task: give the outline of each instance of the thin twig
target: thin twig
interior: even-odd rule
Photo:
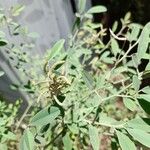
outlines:
[[[26,109],[18,122],[17,126],[16,127],[15,131],[17,131],[20,126],[22,122],[26,116],[31,107],[36,103],[38,103],[40,100],[42,95],[46,93],[48,91],[45,91],[41,93],[37,100],[38,101],[34,101],[31,103],[29,103]]]
[[[114,34],[112,30],[110,28],[109,30],[112,36],[116,39],[120,41],[124,41],[128,39],[125,37],[120,37]]]

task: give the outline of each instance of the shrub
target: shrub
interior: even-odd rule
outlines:
[[[84,10],[85,2],[84,0],[79,2],[79,13],[76,13],[77,18],[73,30],[73,34],[66,43],[64,39],[62,39],[55,43],[53,47],[48,51],[44,59],[45,63],[43,67],[44,72],[39,79],[37,78],[31,79],[31,86],[35,94],[35,98],[38,94],[38,97],[32,102],[30,102],[27,108],[17,124],[17,129],[22,128],[21,124],[25,124],[25,130],[20,141],[20,149],[63,149],[67,150],[76,149],[92,149],[96,150],[101,149],[117,149],[130,150],[142,149],[146,147],[150,149],[150,128],[149,116],[150,94],[149,96],[150,86],[141,87],[142,80],[149,77],[149,62],[143,71],[139,71],[138,67],[143,59],[149,60],[149,51],[148,53],[150,38],[150,22],[143,27],[141,25],[130,22],[130,12],[119,22],[122,26],[120,30],[118,26],[118,22],[115,22],[113,28],[109,29],[110,35],[110,39],[106,44],[103,40],[108,33],[108,31],[100,23],[96,24],[92,22],[92,14],[104,12],[108,10],[103,6],[96,6],[87,11]],[[34,108],[38,112],[34,115],[28,116]],[[133,49],[137,49],[137,53],[131,53]]]

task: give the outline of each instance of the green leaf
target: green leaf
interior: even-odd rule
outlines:
[[[100,146],[100,139],[99,132],[97,128],[91,125],[89,125],[89,135],[91,144],[93,148],[93,150],[99,150]]]
[[[106,114],[102,114],[101,112],[100,116],[99,123],[107,126],[110,126],[114,124],[118,123],[118,121],[110,117],[109,118]]]
[[[115,32],[117,30],[118,26],[118,21],[115,21],[112,27],[112,31]]]
[[[6,144],[7,143],[2,143],[4,144],[0,143],[0,149],[3,150],[8,150],[8,148]]]
[[[138,38],[140,31],[142,27],[140,24],[133,23],[129,25],[129,28],[131,28],[131,32],[128,37],[129,41],[136,41]]]
[[[11,140],[16,140],[16,135],[14,133],[10,132],[6,133],[8,134],[2,134],[3,136],[4,137]]]
[[[133,65],[135,68],[139,68],[138,67],[141,62],[138,57],[137,53],[133,54],[132,55],[132,59]]]
[[[4,72],[2,71],[0,71],[0,77],[4,75]]]
[[[146,94],[149,94],[150,92],[150,86],[147,86],[143,88],[140,90]]]
[[[25,130],[25,131],[21,139],[20,144],[20,150],[34,150],[34,137],[30,130],[29,129]]]
[[[4,46],[8,44],[8,41],[4,39],[0,39],[0,46]]]
[[[126,108],[127,108],[132,111],[135,111],[137,107],[135,102],[132,100],[128,98],[124,98],[123,101],[124,104]]]
[[[150,94],[140,94],[138,97],[138,99],[143,99],[150,103]]]
[[[138,129],[148,132],[150,131],[150,119],[148,118],[136,118],[134,119],[133,119],[127,122],[125,126],[125,127],[129,128]]]
[[[133,86],[136,92],[137,94],[140,87],[141,82],[138,78],[138,76],[134,75],[132,79],[133,83]]]
[[[24,10],[25,6],[23,5],[17,4],[17,5],[11,8],[11,12],[13,16],[17,16],[21,14],[20,13]]]
[[[131,13],[129,12],[127,12],[124,18],[124,21],[127,22],[129,21],[131,17]]]
[[[32,125],[38,126],[42,126],[47,125],[47,124],[52,122],[53,121],[59,116],[60,112],[60,110],[56,107],[51,107],[49,112],[48,107],[46,107],[46,108],[37,113],[32,119],[30,123]]]
[[[111,41],[111,46],[113,54],[116,56],[120,51],[119,45],[117,41],[116,40],[112,38]]]
[[[130,138],[121,132],[120,131],[116,131],[116,132],[119,142],[120,145],[122,150],[136,150],[135,144],[130,140]]]
[[[52,59],[53,58],[58,54],[63,47],[65,42],[65,41],[66,40],[62,39],[60,40],[54,44],[54,46],[49,50],[50,52],[48,55],[48,60]]]
[[[72,142],[72,141],[69,135],[69,133],[67,133],[63,138],[64,150],[72,150],[72,145],[73,147]]]
[[[92,77],[87,71],[83,70],[82,73],[83,79],[88,88],[92,90],[94,89],[94,81]]]
[[[94,23],[88,22],[87,24],[88,28],[89,26],[91,30],[92,27],[92,29],[96,29],[101,27],[101,24],[99,23]],[[87,52],[91,53],[87,48],[86,51],[89,51]],[[81,56],[81,55],[80,54],[80,56]]]
[[[7,122],[7,120],[3,118],[0,118],[0,126],[2,126],[6,124]]]
[[[107,8],[104,6],[99,5],[95,6],[91,8],[86,12],[89,14],[98,13],[102,13],[107,11]]]
[[[74,124],[68,125],[69,130],[74,134],[78,134],[79,133],[79,129],[77,125],[78,124],[72,123]]]
[[[150,148],[150,134],[147,133],[147,132],[137,129],[127,129],[128,133],[136,140],[142,144]]]
[[[142,33],[141,33],[139,42],[137,52],[138,56],[140,59],[144,56],[146,52],[150,41],[150,36],[149,38],[150,32],[150,23],[147,23],[143,29]]]
[[[79,13],[83,13],[85,9],[86,4],[86,0],[78,0],[78,7]]]

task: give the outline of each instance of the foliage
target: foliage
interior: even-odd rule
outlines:
[[[150,23],[147,23],[144,27],[135,23],[131,23],[130,18],[130,13],[127,13],[125,17],[118,22],[115,22],[111,30],[104,29],[102,24],[96,24],[92,22],[92,17],[93,13],[101,13],[107,10],[104,6],[96,6],[85,12],[85,0],[79,2],[79,11],[76,15],[76,20],[73,29],[73,34],[66,43],[64,38],[55,43],[53,47],[49,49],[44,59],[45,63],[41,62],[44,72],[39,76],[35,74],[28,84],[29,90],[32,94],[34,99],[30,101],[27,108],[24,113],[16,124],[16,130],[22,134],[22,129],[26,128],[19,142],[19,146],[21,150],[31,149],[63,149],[67,150],[76,149],[119,149],[119,146],[122,150],[131,149],[141,149],[145,147],[150,148],[150,123],[149,116],[150,94],[149,96],[150,86],[142,87],[142,80],[149,77],[149,63],[143,71],[139,71],[138,67],[143,59],[149,61]],[[110,40],[106,43],[103,41],[108,32],[110,33]],[[137,53],[131,53],[133,49],[137,49]],[[122,25],[120,31],[118,24]],[[21,7],[15,7],[22,11]],[[39,111],[34,115],[34,111]]]
[[[0,149],[7,149],[11,148],[9,146],[15,147],[16,143],[15,144],[17,137],[13,132],[13,131],[15,127],[15,119],[17,115],[18,110],[20,106],[20,102],[18,99],[13,105],[12,103],[8,104],[5,103],[5,99],[2,97],[0,97]]]

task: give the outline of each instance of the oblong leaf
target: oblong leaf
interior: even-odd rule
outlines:
[[[0,77],[4,75],[4,72],[2,71],[0,71]]]
[[[139,35],[140,31],[142,28],[143,27],[139,24],[135,23],[131,23],[129,26],[129,27],[131,30],[131,32],[128,37],[129,41],[136,41]]]
[[[111,41],[111,46],[113,54],[116,56],[120,51],[119,45],[117,41],[116,40],[112,38]]]
[[[99,150],[100,146],[100,139],[99,132],[97,128],[91,125],[89,125],[89,135],[91,144],[93,148],[93,150]]]
[[[149,102],[150,102],[150,94],[140,94],[138,97],[138,99],[143,99]]]
[[[138,129],[149,132],[150,130],[150,119],[148,118],[136,118],[134,119],[133,119],[127,122],[125,126],[125,127],[129,128]]]
[[[91,8],[86,12],[90,14],[97,13],[102,13],[107,11],[107,8],[106,7],[101,5],[96,5],[98,6],[95,6]]]
[[[60,110],[56,107],[51,107],[49,112],[48,108],[46,108],[37,113],[32,119],[30,123],[32,125],[38,126],[42,126],[47,125],[47,124],[52,122],[53,121],[59,116],[60,112]]]
[[[34,150],[34,143],[35,145],[34,141],[34,137],[32,133],[28,128],[27,131],[26,129],[21,139],[20,143],[19,147],[20,145],[20,150]]]
[[[143,29],[142,33],[141,33],[139,42],[137,51],[138,57],[139,58],[141,59],[145,54],[147,50],[150,40],[150,36],[149,38],[150,34],[150,23],[147,23]]]
[[[138,91],[140,87],[141,82],[138,78],[138,76],[134,75],[132,79],[133,83],[133,86],[136,92],[138,92]]]
[[[85,9],[86,4],[86,0],[79,0],[78,3],[78,9],[79,13],[83,13]]]
[[[147,133],[147,132],[137,129],[127,129],[128,133],[136,140],[142,144],[150,148],[150,134]]]
[[[69,133],[67,133],[63,138],[64,150],[72,150],[72,143],[71,139],[69,135]]]
[[[56,56],[60,51],[63,47],[65,42],[65,41],[66,40],[62,39],[60,40],[54,44],[54,46],[49,50],[50,52],[48,55],[48,60],[49,60]]]
[[[123,101],[124,104],[126,108],[127,108],[132,111],[135,111],[137,107],[135,102],[132,100],[128,98],[124,98]]]
[[[122,149],[123,150],[136,150],[135,144],[130,140],[130,138],[121,132],[120,131],[116,131],[117,136],[119,141],[119,144]]]
[[[4,46],[8,44],[8,41],[5,39],[0,39],[0,46]]]
[[[92,77],[87,71],[83,70],[82,73],[83,79],[88,88],[92,90],[94,87],[94,81]]]
[[[24,10],[25,6],[23,5],[18,4],[16,5],[15,6],[11,8],[11,12],[13,16],[17,16],[21,14],[20,13]]]

